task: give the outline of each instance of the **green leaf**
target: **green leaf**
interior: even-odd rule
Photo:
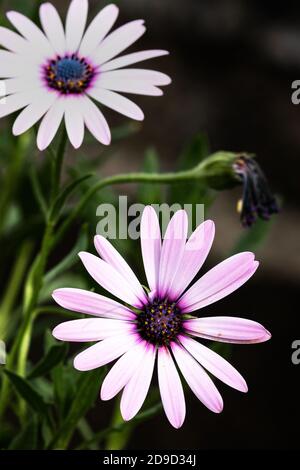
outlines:
[[[72,404],[74,395],[76,395],[77,382],[80,377],[79,373],[73,367],[71,361],[68,365],[60,364],[51,371],[51,377],[53,382],[55,403],[57,404],[59,416],[61,420],[64,420],[66,417]]]
[[[44,284],[40,292],[38,300],[40,304],[52,300],[52,293],[55,289],[62,288],[68,286],[72,286],[72,288],[79,288],[86,289],[88,288],[86,279],[84,279],[82,275],[79,275],[71,273],[66,273],[55,279],[51,282]]]
[[[27,377],[27,379],[33,379],[47,374],[48,373],[61,362],[65,359],[68,351],[68,343],[60,343],[62,344],[57,344],[51,347],[47,354],[37,364],[31,371]]]
[[[78,262],[78,256],[77,256],[80,251],[85,251],[88,246],[88,238],[87,227],[86,225],[81,228],[80,235],[74,247],[65,258],[52,269],[44,276],[44,284],[48,284],[57,278],[66,271],[73,267],[74,264]]]
[[[244,251],[255,251],[262,246],[266,239],[268,235],[273,224],[273,221],[266,221],[258,219],[252,227],[243,229],[243,232],[240,238],[232,250],[232,254],[238,253]]]
[[[7,376],[17,392],[28,404],[33,410],[40,414],[44,415],[47,413],[48,407],[43,398],[32,386],[27,380],[8,370],[4,368],[4,372]]]
[[[160,204],[162,199],[162,195],[161,186],[157,184],[140,184],[138,188],[138,196],[137,200],[146,205],[149,204]],[[148,173],[159,173],[159,156],[157,152],[154,148],[150,148],[146,151],[142,171]]]
[[[104,371],[100,372],[97,370],[82,373],[78,382],[75,396],[73,397],[73,401],[67,416],[53,440],[51,444],[51,448],[58,449],[66,449],[71,438],[79,421],[94,404],[99,392],[101,378]]]
[[[50,220],[56,220],[66,200],[77,187],[83,182],[92,176],[91,174],[87,174],[87,175],[82,176],[77,179],[66,186],[62,192],[57,196],[50,214]]]
[[[23,427],[18,435],[14,438],[9,447],[9,450],[33,450],[37,449],[38,439],[38,420],[36,416],[32,416],[34,417],[26,424],[24,428]]]

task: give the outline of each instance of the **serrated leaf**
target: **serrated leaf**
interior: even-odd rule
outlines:
[[[33,379],[47,374],[55,367],[64,360],[67,354],[68,350],[68,343],[60,343],[62,344],[57,344],[51,347],[47,354],[43,357],[31,371],[27,377],[27,379]]]
[[[13,372],[6,369],[4,369],[4,372],[17,392],[28,404],[33,410],[42,415],[47,414],[48,406],[41,395],[37,392],[27,380],[19,376]]]

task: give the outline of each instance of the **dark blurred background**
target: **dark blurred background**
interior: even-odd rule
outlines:
[[[282,210],[272,223],[269,237],[256,254],[262,264],[256,276],[234,295],[206,309],[206,314],[240,315],[262,322],[272,333],[273,337],[269,343],[249,346],[235,345],[232,350],[231,361],[246,378],[249,386],[249,393],[244,395],[218,384],[224,398],[224,412],[220,415],[214,415],[203,407],[190,393],[187,397],[187,419],[180,431],[171,428],[165,417],[161,415],[142,425],[133,434],[129,444],[130,449],[148,448],[155,449],[288,448],[300,447],[298,441],[300,366],[291,364],[292,341],[300,338],[298,297],[300,284],[300,252],[299,245],[300,219],[299,210],[300,130],[300,107],[291,103],[291,83],[300,78],[300,3],[295,1],[290,2],[225,0],[120,0],[119,24],[131,19],[145,18],[148,32],[131,50],[166,48],[171,52],[170,56],[148,62],[145,66],[166,72],[173,78],[173,84],[166,88],[164,98],[132,97],[143,108],[146,117],[141,131],[125,141],[126,155],[117,152],[105,162],[102,172],[108,174],[133,169],[140,169],[142,156],[148,145],[154,145],[161,157],[163,170],[174,168],[180,150],[199,131],[206,133],[212,150],[246,151],[255,153],[268,178],[273,191],[282,199]],[[228,255],[242,231],[236,211],[236,203],[242,188],[223,192],[207,215],[215,220],[217,228],[216,239],[207,267]],[[99,401],[91,417],[95,430],[107,424],[112,404]],[[111,125],[124,122],[124,118],[104,110]],[[103,1],[95,0],[91,2],[91,15],[103,5]],[[64,13],[69,2],[61,0],[55,4]],[[73,151],[71,158],[77,158]]]

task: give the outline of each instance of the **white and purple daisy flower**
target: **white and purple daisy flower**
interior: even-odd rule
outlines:
[[[28,130],[42,118],[37,137],[38,149],[43,150],[49,145],[56,134],[62,120],[64,119],[69,139],[76,149],[83,143],[85,126],[103,145],[109,145],[111,140],[110,129],[104,116],[94,102],[95,101],[135,120],[143,120],[144,114],[136,104],[117,92],[157,96],[164,94],[159,87],[171,83],[170,77],[157,71],[135,68],[124,68],[135,63],[167,54],[165,50],[149,50],[132,53],[115,58],[122,52],[140,38],[146,30],[143,20],[132,21],[109,33],[118,16],[118,7],[112,4],[103,8],[85,30],[88,13],[88,0],[72,0],[67,15],[65,29],[55,7],[49,3],[42,4],[40,8],[40,19],[43,31],[36,26],[30,19],[15,11],[8,12],[7,17],[19,34],[4,27],[0,27],[0,43],[6,50],[0,50],[0,74],[4,96],[0,102],[0,118],[24,108],[13,124],[13,135],[19,135]]]
[[[200,224],[187,241],[188,218],[184,210],[177,211],[169,223],[162,243],[158,218],[153,208],[147,205],[143,213],[141,223],[141,244],[144,266],[150,293],[146,292],[127,263],[109,242],[102,236],[95,236],[95,247],[100,257],[82,251],[79,255],[86,269],[96,282],[126,305],[101,295],[80,289],[65,288],[54,291],[53,297],[60,306],[74,311],[96,316],[101,318],[67,321],[57,326],[52,333],[56,339],[67,341],[97,343],[75,356],[74,367],[81,371],[91,370],[117,360],[103,381],[100,395],[103,400],[110,400],[123,389],[121,400],[121,412],[124,420],[130,420],[138,413],[147,395],[152,378],[156,357],[159,387],[164,410],[171,424],[177,429],[183,424],[186,411],[184,394],[178,370],[180,370],[188,385],[203,404],[216,414],[222,411],[223,401],[219,391],[207,372],[239,391],[246,392],[248,387],[242,376],[224,359],[209,348],[198,342],[195,338],[232,343],[259,343],[269,340],[271,335],[262,325],[251,320],[233,317],[192,317],[190,314],[203,308],[230,294],[246,282],[256,271],[258,264],[251,252],[243,252],[226,259],[197,280],[192,286],[188,287],[203,264],[210,250],[214,236],[214,223],[208,220]]]

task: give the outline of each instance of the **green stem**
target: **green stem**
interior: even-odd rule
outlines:
[[[59,189],[62,169],[63,161],[65,153],[67,142],[67,133],[65,127],[63,127],[61,137],[56,155],[54,153],[51,149],[50,152],[51,159],[52,165],[52,175],[51,190],[51,194],[50,198],[52,204],[56,197]]]
[[[10,163],[4,178],[3,183],[1,188],[0,203],[0,232],[2,231],[5,223],[8,209],[18,183],[19,176],[21,172],[22,166],[24,159],[24,152],[28,147],[30,143],[30,137],[26,134],[25,134],[16,140],[15,148],[10,157]]]
[[[119,184],[130,183],[162,184],[174,184],[180,182],[191,180],[200,180],[206,176],[201,174],[201,167],[199,166],[190,170],[173,173],[149,173],[137,172],[121,174],[108,177],[101,180],[88,191],[58,230],[53,242],[55,246],[62,238],[73,222],[92,198],[97,192],[105,187]]]
[[[7,287],[5,291],[5,295],[2,301],[0,308],[0,338],[4,341],[6,338],[7,330],[9,326],[12,322],[11,312],[14,306],[15,302],[20,290],[22,280],[31,255],[33,246],[31,241],[25,241],[22,245],[11,274],[9,282]]]

